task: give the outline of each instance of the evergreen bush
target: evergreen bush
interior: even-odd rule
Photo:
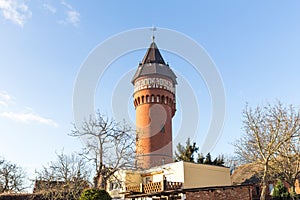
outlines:
[[[88,190],[84,190],[81,195],[79,200],[110,200],[112,199],[110,195],[104,190],[94,189],[86,189]]]

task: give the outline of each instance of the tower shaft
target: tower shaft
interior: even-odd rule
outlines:
[[[134,104],[136,111],[136,128],[137,132],[136,151],[137,157],[136,161],[139,168],[148,168],[172,162],[173,158],[172,141],[172,118],[174,115],[176,110],[175,91],[176,77],[172,70],[165,63],[155,43],[153,42],[147,52],[143,60],[140,64],[134,77],[133,78],[132,82],[134,86]]]

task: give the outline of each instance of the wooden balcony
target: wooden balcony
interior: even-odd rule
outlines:
[[[173,190],[177,190],[182,188],[182,183],[180,182],[174,182],[162,181],[160,182],[154,182],[132,186],[127,186],[126,189],[126,193],[142,193],[146,194],[160,192]]]

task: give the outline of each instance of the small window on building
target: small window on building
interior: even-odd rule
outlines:
[[[148,94],[146,97],[146,103],[149,103],[150,102],[150,98]]]
[[[121,189],[121,184],[118,182],[110,182],[109,185],[109,189],[110,191],[113,190]]]
[[[150,183],[151,181],[150,177],[146,177],[145,180],[146,184]]]
[[[144,103],[144,96],[142,96],[142,103]]]
[[[120,189],[120,184],[118,183],[114,183],[114,189]]]
[[[114,184],[115,183],[111,182],[109,184],[109,189],[110,191],[113,190]]]

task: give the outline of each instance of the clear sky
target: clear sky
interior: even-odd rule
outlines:
[[[226,117],[222,134],[212,154],[217,155],[221,153],[233,154],[233,147],[229,144],[242,135],[242,111],[247,101],[252,106],[268,101],[273,102],[277,99],[287,104],[300,105],[299,80],[300,68],[300,1],[155,1],[118,1],[24,0],[0,0],[0,144],[0,156],[19,164],[31,173],[55,158],[55,152],[63,149],[67,153],[79,151],[82,146],[80,141],[69,136],[74,121],[72,103],[74,84],[81,65],[94,48],[111,36],[130,29],[156,26],[175,30],[189,36],[205,49],[216,65],[223,80],[226,96]],[[193,139],[200,145],[210,120],[210,97],[201,76],[195,77],[192,70],[186,70],[190,65],[167,52],[162,52],[164,59],[169,62],[175,71],[182,74],[194,90],[199,104],[199,127]],[[146,50],[142,50],[123,56],[113,63],[112,71],[107,71],[105,80],[119,80],[123,73],[136,68]],[[95,95],[96,107],[109,116],[111,99],[106,98],[100,86]],[[107,81],[107,88],[113,88],[117,85],[112,81]],[[174,119],[174,135],[179,127],[175,124],[181,119]],[[185,107],[178,107],[178,115]],[[135,111],[128,102],[130,112]],[[180,101],[181,93],[176,97]]]

